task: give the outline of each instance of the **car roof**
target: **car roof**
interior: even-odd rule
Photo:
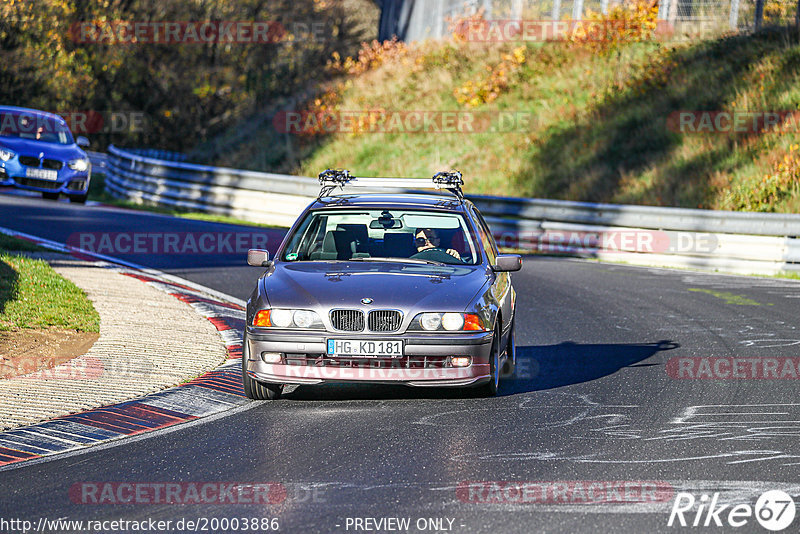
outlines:
[[[420,194],[396,193],[392,194],[382,193],[368,193],[366,194],[344,194],[319,198],[309,206],[309,210],[326,209],[368,208],[372,209],[383,208],[412,208],[431,209],[458,212],[464,212],[467,205],[472,203],[467,200],[462,201],[452,195],[438,194]]]
[[[41,116],[49,118],[57,121],[61,123],[65,123],[64,119],[58,115],[50,112],[28,108],[14,106],[0,105],[0,112],[7,112],[22,113]]]

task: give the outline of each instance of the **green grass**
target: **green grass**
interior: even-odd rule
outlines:
[[[688,288],[688,291],[695,292],[705,293],[714,297],[724,300],[726,304],[739,305],[761,306],[762,304],[756,301],[746,297],[728,292],[699,288]]]
[[[225,156],[224,165],[260,169],[253,154],[270,163],[268,170],[313,175],[329,167],[348,168],[357,175],[396,176],[429,176],[439,170],[456,167],[464,173],[467,193],[551,198],[586,201],[753,211],[800,212],[800,154],[795,147],[800,139],[798,133],[678,133],[668,126],[669,115],[681,111],[800,111],[800,46],[796,31],[772,28],[753,35],[730,35],[696,42],[676,44],[653,42],[630,43],[611,53],[599,54],[558,43],[526,44],[527,61],[496,100],[478,106],[474,111],[513,111],[531,114],[535,123],[529,131],[508,133],[360,133],[338,133],[312,139],[277,134],[267,127]],[[382,67],[347,79],[337,108],[344,110],[466,110],[452,94],[468,80],[477,81],[516,45],[457,44],[452,42],[428,42],[414,47],[408,60],[387,63]],[[795,158],[788,171],[778,170],[785,157]]]
[[[23,328],[43,328],[52,327],[87,332],[99,332],[99,316],[84,292],[72,283],[56,273],[45,261],[30,258],[15,254],[10,251],[31,251],[28,243],[5,236],[0,239],[0,331],[5,331]]]
[[[13,237],[6,234],[0,233],[0,251],[31,252],[53,252],[48,249],[44,248],[22,239]]]

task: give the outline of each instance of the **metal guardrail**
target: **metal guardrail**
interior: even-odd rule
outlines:
[[[468,196],[484,214],[501,246],[531,251],[615,260],[644,265],[696,268],[745,273],[772,274],[789,271],[800,272],[800,215],[717,211],[486,196]],[[314,178],[214,167],[152,158],[111,145],[106,162],[106,189],[113,196],[132,201],[233,216],[263,223],[288,226],[319,192],[319,181]]]
[[[101,173],[105,173],[107,162],[107,155],[103,153],[91,151],[86,151],[89,158],[94,171]]]

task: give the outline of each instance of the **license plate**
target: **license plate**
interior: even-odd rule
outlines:
[[[58,174],[57,170],[34,168],[26,168],[26,176],[32,178],[44,179],[49,180],[56,180]]]
[[[384,357],[396,357],[398,358],[403,356],[403,342],[399,340],[391,341],[365,340],[329,339],[327,345],[327,354],[332,356],[373,358]]]

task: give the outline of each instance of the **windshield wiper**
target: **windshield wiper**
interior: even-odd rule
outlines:
[[[377,257],[361,257],[357,258],[352,258],[350,261],[384,262],[406,263],[410,263],[428,265],[446,266],[447,264],[438,261],[406,258]]]

